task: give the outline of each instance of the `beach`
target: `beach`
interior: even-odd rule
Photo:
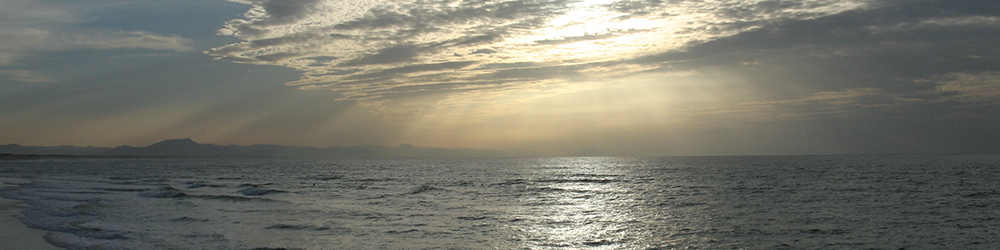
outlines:
[[[20,218],[21,212],[25,205],[22,201],[0,198],[0,242],[4,242],[0,246],[0,250],[43,249],[63,249],[50,244],[43,239],[47,231],[29,228],[23,224]],[[11,181],[17,181],[16,179],[0,178],[0,184],[6,185]]]

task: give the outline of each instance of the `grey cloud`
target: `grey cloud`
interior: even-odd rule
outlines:
[[[300,44],[327,40],[348,39],[351,37],[340,34],[334,34],[326,35],[307,33],[294,34],[294,35],[272,38],[260,39],[249,41],[249,48],[253,49],[270,47],[273,46],[293,44]]]
[[[272,54],[263,55],[256,57],[256,59],[264,61],[279,61],[291,58],[293,58],[301,56],[301,54],[295,53],[276,53]]]
[[[277,26],[293,24],[309,16],[315,7],[322,2],[319,0],[252,0],[248,2],[258,9],[252,9],[246,13],[246,19],[235,19],[227,22],[224,28],[219,30],[219,34],[226,35],[237,35],[246,37],[259,38],[266,37],[270,32],[272,28]]]
[[[205,53],[219,58],[242,62],[276,64],[294,68],[307,72],[303,75],[310,77],[309,82],[318,83],[336,79],[353,81],[334,85],[360,84],[355,80],[374,76],[398,74],[428,66],[398,67],[392,65],[411,63],[419,65],[470,65],[475,64],[463,61],[442,63],[420,62],[418,58],[456,48],[468,48],[475,54],[495,53],[496,50],[476,46],[503,41],[505,36],[536,28],[549,18],[568,8],[570,1],[558,0],[517,0],[513,1],[468,1],[454,7],[447,2],[418,2],[411,4],[391,5],[370,9],[362,16],[352,19],[300,28],[295,32],[287,32],[287,28],[274,25],[287,24],[292,20],[306,20],[311,15],[321,15],[311,11],[318,1],[298,1],[278,3],[274,1],[252,1],[263,13],[249,13],[246,20],[231,20],[221,34],[238,36],[247,41],[211,49]],[[351,54],[337,53],[325,53],[323,47],[336,39],[364,48]],[[442,40],[420,40],[422,36],[438,32],[449,33],[464,29],[466,35]],[[317,55],[326,57],[331,60],[313,60]],[[288,60],[310,60],[306,63],[295,63]],[[264,36],[279,32],[286,33],[279,36]],[[327,80],[319,79],[325,76],[334,77]]]
[[[313,74],[309,76],[311,76],[315,77],[330,76],[343,76],[352,74],[357,73],[363,71],[360,69],[345,69],[343,70],[332,70],[332,72],[325,73],[321,74]],[[323,66],[323,64],[321,64],[317,66]]]
[[[360,79],[383,78],[390,78],[404,74],[420,72],[435,72],[447,69],[458,69],[467,67],[476,63],[472,61],[458,61],[456,62],[451,62],[427,64],[418,64],[399,67],[369,73],[353,75],[345,79]]]
[[[611,38],[618,36],[618,35],[610,33],[605,33],[603,34],[589,34],[581,36],[565,37],[561,39],[555,40],[539,40],[534,42],[538,44],[549,45],[563,44],[584,41],[593,40],[597,40]]]
[[[420,53],[422,48],[415,45],[396,45],[398,46],[389,47],[378,50],[375,54],[366,55],[340,64],[337,66],[345,66],[349,67],[365,65],[380,64],[392,64],[410,62]]]
[[[397,44],[409,43],[408,39],[424,34],[455,28],[448,26],[458,24],[462,25],[475,24],[467,37],[434,43],[427,43],[428,46],[437,47],[467,46],[498,41],[513,29],[530,29],[540,24],[540,20],[557,13],[561,9],[566,7],[566,1],[496,1],[471,2],[457,7],[447,7],[447,3],[431,4],[420,3],[397,7],[403,11],[387,8],[370,9],[363,17],[330,25],[330,31],[320,28],[276,37],[256,38],[260,35],[268,33],[270,28],[264,24],[281,23],[271,19],[296,20],[294,16],[308,14],[309,6],[316,4],[316,1],[297,1],[278,4],[267,1],[253,2],[265,10],[265,16],[231,21],[223,31],[233,32],[224,34],[232,34],[248,40],[252,46],[231,46],[213,49],[211,54],[220,57],[225,57],[229,54],[244,53],[249,50],[264,50],[275,47],[294,46],[311,42],[321,44],[325,38],[316,33],[326,33],[336,39],[350,39],[369,44],[380,41],[386,41]],[[344,31],[361,31],[366,34],[361,37],[336,33],[337,30]],[[271,13],[272,9],[279,13]]]
[[[47,83],[56,82],[56,80],[44,75],[39,74],[28,70],[20,69],[8,70],[4,70],[0,69],[0,80],[9,80],[22,82],[43,83]]]
[[[259,7],[268,12],[272,9],[302,15],[303,25],[294,28],[268,27],[255,24],[266,23],[267,15],[232,21],[227,25],[234,29],[245,26],[261,34],[282,34],[274,37],[257,36],[253,34],[231,33],[247,42],[215,48],[207,52],[215,57],[247,62],[281,65],[303,71],[303,79],[290,84],[342,90],[349,85],[355,91],[374,90],[367,94],[356,93],[369,98],[385,87],[380,85],[394,85],[402,80],[391,78],[408,75],[405,80],[409,85],[432,85],[491,82],[499,78],[513,84],[562,79],[583,79],[589,69],[608,67],[601,63],[593,63],[613,58],[598,58],[527,62],[517,63],[514,53],[589,41],[610,41],[623,36],[635,36],[639,32],[648,32],[652,35],[676,36],[701,42],[683,52],[671,52],[637,58],[614,59],[619,63],[643,65],[675,66],[685,68],[676,60],[687,60],[688,68],[697,68],[699,62],[707,63],[725,57],[725,51],[746,56],[762,50],[739,51],[743,47],[727,45],[726,41],[740,42],[758,35],[767,40],[765,33],[744,34],[730,40],[711,42],[717,38],[746,31],[752,27],[774,27],[801,19],[810,19],[843,10],[825,10],[833,1],[724,1],[714,4],[697,1],[669,0],[648,0],[620,1],[604,6],[593,6],[628,15],[643,15],[652,20],[667,18],[659,15],[669,11],[687,14],[696,13],[699,19],[691,21],[693,28],[675,30],[670,33],[655,33],[651,30],[609,29],[604,32],[565,36],[561,38],[533,40],[535,44],[510,45],[507,38],[530,35],[556,17],[573,10],[575,1],[565,0],[514,0],[510,1],[465,1],[455,5],[451,1],[435,2],[391,3],[365,10],[364,14],[341,20],[317,21],[321,13],[310,12],[310,6],[319,3],[308,1],[287,3],[301,7]],[[712,45],[723,49],[705,53]],[[331,60],[308,59],[323,55]],[[461,57],[478,54],[491,56]],[[788,46],[799,42],[788,40]],[[455,69],[444,65],[460,65]]]
[[[338,58],[337,57],[325,56],[313,56],[311,57],[304,58],[302,59],[308,60],[312,60],[312,63],[308,66],[313,67],[321,67],[325,66],[331,61],[337,60]],[[345,72],[344,70],[340,70],[338,71],[334,71],[337,72]]]
[[[475,79],[480,80],[502,80],[518,82],[519,81],[524,81],[528,82],[557,79],[569,79],[584,80],[588,79],[580,71],[591,68],[609,66],[619,64],[618,62],[597,62],[595,63],[589,63],[573,65],[543,65],[532,63],[515,63],[503,65],[489,65],[483,68],[493,68],[497,69],[490,73],[477,76]]]
[[[545,45],[553,45],[573,43],[577,42],[586,41],[608,39],[618,37],[624,35],[635,33],[642,32],[642,30],[631,29],[629,30],[609,30],[605,33],[591,34],[587,34],[580,36],[561,37],[563,39],[557,39],[541,40],[535,41],[535,43]]]
[[[522,26],[510,26],[518,28],[528,28],[538,24],[537,20],[560,13],[561,10],[567,7],[567,1],[560,0],[552,1],[518,0],[514,1],[483,2],[476,4],[464,4],[459,7],[448,7],[434,4],[402,6],[408,10],[402,12],[388,9],[372,9],[362,18],[341,23],[334,25],[333,28],[343,30],[374,30],[392,28],[399,28],[391,35],[405,37],[434,31],[440,27],[452,24],[482,23],[479,25],[493,30],[492,26],[513,21]]]
[[[526,68],[543,66],[547,64],[532,62],[515,62],[513,63],[502,63],[484,64],[479,67],[481,69],[495,69],[516,68]]]
[[[769,14],[781,11],[785,11],[791,9],[796,9],[804,7],[813,7],[811,6],[807,6],[805,2],[801,1],[763,1],[751,4],[745,4],[737,2],[721,6],[718,7],[720,15],[732,17],[736,19],[749,19],[755,16]]]
[[[471,45],[475,45],[487,43],[496,42],[502,40],[502,35],[495,33],[486,33],[488,34],[469,36],[460,38],[447,41],[441,44],[449,46],[458,46],[458,47]]]
[[[343,30],[354,30],[365,29],[369,30],[374,29],[379,29],[408,24],[414,21],[416,21],[414,17],[392,11],[377,9],[371,11],[364,18],[337,24],[333,26],[333,28]]]
[[[191,50],[190,44],[191,40],[177,36],[165,36],[142,31],[129,32],[78,31],[71,32],[57,31],[55,35],[46,37],[35,46],[45,46],[38,49],[45,50],[95,49],[118,49],[122,48],[135,49],[145,49],[187,51]]]
[[[493,54],[498,52],[496,50],[488,49],[479,49],[469,53],[472,54]]]
[[[935,29],[939,30],[950,29],[952,30],[957,29],[963,30],[976,29],[981,29],[1000,26],[1000,17],[992,16],[964,16],[960,17],[949,17],[935,18],[913,22],[905,22],[896,24],[876,26],[869,26],[868,29],[875,33],[890,32],[912,32],[923,29]]]
[[[313,6],[319,3],[319,0],[255,0],[251,2],[257,6],[261,6],[270,18],[267,19],[269,24],[285,24],[297,21]]]
[[[764,26],[759,29],[693,46],[685,51],[665,53],[633,59],[627,63],[662,65],[661,70],[702,70],[714,68],[729,72],[735,72],[779,99],[793,99],[823,91],[845,91],[853,89],[872,89],[854,100],[860,104],[901,107],[892,112],[914,110],[945,112],[943,107],[925,107],[920,105],[942,105],[958,93],[940,90],[943,81],[937,77],[951,73],[972,72],[1000,72],[1000,27],[991,24],[993,19],[983,17],[981,11],[964,5],[953,6],[943,2],[913,1],[895,5],[891,7],[851,12],[810,20],[790,20]],[[933,23],[948,23],[948,28],[937,25],[933,27],[873,30],[872,27],[907,27],[928,22]],[[800,107],[821,108],[816,103]]]
[[[665,2],[662,0],[624,0],[622,1],[617,1],[611,4],[607,5],[608,8],[615,11],[635,15],[641,15],[648,14],[652,10],[661,5]]]
[[[110,30],[106,28],[94,28],[87,22],[103,12],[116,9],[105,5],[122,4],[117,1],[96,2],[84,1],[55,2],[27,0],[29,1],[0,1],[0,79],[12,81],[41,83],[60,82],[59,77],[44,74],[48,67],[30,66],[49,52],[55,52],[81,50],[119,50],[124,49],[174,51],[185,52],[193,49],[192,40],[178,35],[166,35],[140,30]]]
[[[163,50],[186,51],[191,50],[190,40],[179,36],[167,36],[141,31],[121,31],[117,32],[86,29],[70,30],[55,29],[11,28],[0,32],[0,53],[13,53],[31,51],[57,51],[79,49],[146,49]]]

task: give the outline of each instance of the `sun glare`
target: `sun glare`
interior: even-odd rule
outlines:
[[[543,26],[525,34],[509,38],[499,47],[506,48],[502,51],[505,56],[524,61],[596,62],[637,56],[667,49],[674,49],[682,46],[691,38],[671,35],[676,30],[681,30],[679,17],[665,17],[661,15],[630,16],[613,10],[611,6],[615,1],[596,0],[598,1],[582,1],[572,5],[570,11],[551,19]]]

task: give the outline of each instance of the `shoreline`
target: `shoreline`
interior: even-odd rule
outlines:
[[[23,223],[21,216],[21,212],[26,206],[24,202],[19,200],[8,199],[0,197],[0,242],[4,243],[0,245],[0,250],[30,249],[47,250],[57,250],[64,249],[51,244],[46,241],[45,237],[48,231],[30,228]],[[9,182],[13,182],[20,179],[0,177],[0,186],[7,186]]]

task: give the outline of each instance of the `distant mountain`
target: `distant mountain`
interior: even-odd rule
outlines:
[[[29,155],[99,156],[104,157],[112,156],[129,157],[264,157],[299,158],[388,158],[399,157],[422,158],[456,158],[479,157],[528,157],[539,156],[539,153],[517,150],[491,150],[426,148],[403,144],[396,147],[382,146],[364,146],[320,148],[295,146],[265,145],[250,145],[252,146],[202,144],[186,138],[165,140],[145,147],[122,146],[113,148],[105,147],[87,147],[65,146],[50,147],[24,146],[16,144],[0,145],[0,154]]]
[[[199,144],[190,139],[186,138],[184,139],[176,139],[166,140],[144,147],[137,147],[123,146],[112,149],[108,154],[114,155],[131,156],[179,157],[222,157],[251,156],[247,154],[241,154],[239,148],[209,144]]]

